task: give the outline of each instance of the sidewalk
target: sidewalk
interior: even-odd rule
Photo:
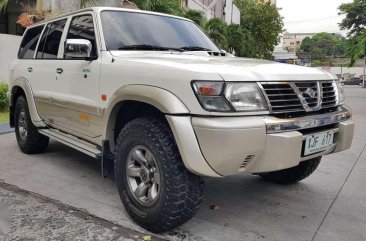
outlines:
[[[127,241],[160,240],[160,239],[129,230],[104,220],[91,215],[85,212],[63,204],[56,201],[33,193],[18,189],[17,187],[0,182],[0,203],[10,205],[11,218],[9,228],[0,229],[0,240],[78,240],[83,241],[87,240],[114,241]]]

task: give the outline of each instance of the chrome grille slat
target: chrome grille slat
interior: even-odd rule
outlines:
[[[281,105],[272,106],[272,108],[282,108],[293,107],[297,107],[295,106],[303,108],[302,107],[302,105],[300,104],[288,104],[290,105],[285,105],[279,106]]]
[[[270,108],[270,111],[275,114],[283,114],[297,112],[308,112],[335,107],[337,101],[336,90],[332,81],[300,81],[298,82],[266,82],[260,83],[262,90],[265,95]]]
[[[294,101],[299,102],[299,100],[297,99],[277,99],[279,100],[274,99],[270,101],[273,102],[283,102],[288,101],[289,102]]]

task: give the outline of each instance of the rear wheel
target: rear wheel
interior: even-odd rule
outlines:
[[[49,138],[43,135],[38,132],[38,128],[33,125],[30,115],[27,102],[24,96],[20,96],[16,101],[15,110],[15,132],[18,145],[22,152],[29,154],[34,154],[43,152],[48,146]]]
[[[117,142],[117,149],[115,159],[115,168],[116,180],[120,196],[125,208],[134,221],[145,229],[157,233],[167,231],[186,222],[194,216],[199,209],[202,198],[203,191],[201,178],[193,174],[186,169],[182,161],[173,136],[168,126],[162,121],[155,118],[146,117],[133,120],[124,127],[120,133]]]
[[[259,174],[262,177],[266,180],[276,183],[285,185],[288,184],[292,184],[302,180],[306,178],[312,174],[316,169],[321,161],[321,157],[316,157],[318,158],[311,159],[306,161],[300,162],[301,163],[297,166],[283,170],[278,171]]]

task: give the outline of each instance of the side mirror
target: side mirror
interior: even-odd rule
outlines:
[[[91,59],[91,57],[92,45],[90,41],[85,39],[67,39],[65,43],[64,50],[64,56],[67,58],[86,59],[85,60]]]

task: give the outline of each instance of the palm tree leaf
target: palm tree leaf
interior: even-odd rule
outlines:
[[[0,11],[6,10],[5,9],[7,6],[9,2],[9,0],[0,0]]]

